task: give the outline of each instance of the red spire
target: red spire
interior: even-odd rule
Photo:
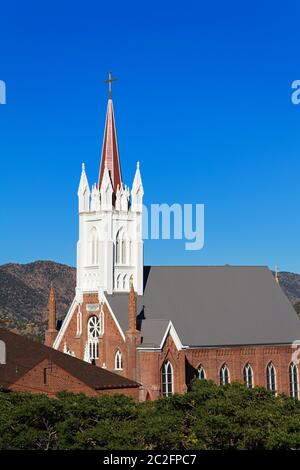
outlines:
[[[121,187],[121,182],[122,182],[118,148],[116,131],[114,115],[113,104],[111,97],[109,97],[108,101],[106,118],[104,135],[102,153],[101,163],[100,168],[98,186],[100,190],[104,172],[106,166],[108,170],[110,175],[110,176],[114,192],[116,193],[118,185]]]

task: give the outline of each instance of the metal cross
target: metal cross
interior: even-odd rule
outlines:
[[[103,82],[109,85],[109,98],[113,97],[112,96],[112,82],[117,80],[117,78],[113,77],[111,72],[109,72],[108,79]]]

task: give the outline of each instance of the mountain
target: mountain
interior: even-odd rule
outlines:
[[[51,282],[53,282],[56,294],[57,308],[58,318],[63,318],[67,312],[75,292],[76,272],[75,268],[49,261],[39,261],[29,264],[6,264],[0,266],[0,319],[6,319],[10,322],[4,325],[25,335],[41,338],[42,340],[47,322],[47,308],[49,291]]]
[[[56,294],[58,319],[62,319],[66,314],[73,299],[75,290],[76,276],[76,268],[68,266],[50,261],[38,261],[30,264],[6,264],[0,266],[0,319],[5,319],[9,321],[4,325],[13,330],[29,336],[36,337],[42,340],[47,323],[47,307],[49,291],[51,282],[53,282]],[[288,272],[279,272],[280,285],[300,315],[300,275]]]

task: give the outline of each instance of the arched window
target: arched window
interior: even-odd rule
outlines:
[[[90,247],[91,252],[90,257],[91,265],[97,265],[99,262],[99,240],[96,228],[94,227],[91,232]]]
[[[297,366],[295,363],[291,363],[289,367],[289,371],[290,391],[290,397],[298,399],[299,397],[299,390],[298,371]]]
[[[77,330],[76,335],[79,336],[82,334],[82,313],[80,309],[80,305],[77,312]]]
[[[163,396],[169,396],[173,394],[173,368],[170,362],[166,361],[163,365],[162,370],[162,392]]]
[[[120,351],[118,349],[115,355],[115,370],[122,370],[123,368],[122,355]]]
[[[121,287],[120,283],[121,279],[121,274],[118,274],[116,280],[116,289],[120,289]]]
[[[267,378],[267,389],[271,391],[272,393],[276,394],[277,389],[276,380],[276,371],[274,365],[271,363],[269,363],[267,367],[266,376],[267,374],[266,380]]]
[[[4,341],[2,340],[0,340],[0,365],[5,365],[6,363],[6,345]]]
[[[88,339],[89,357],[90,361],[94,359],[98,359],[99,357],[99,339],[101,331],[100,328],[100,322],[98,317],[94,315],[89,318],[88,323]]]
[[[229,383],[230,383],[230,377],[229,370],[226,364],[225,364],[221,367],[220,372],[220,385],[225,385]]]
[[[127,262],[127,253],[126,240],[125,240],[123,228],[121,228],[118,232],[116,236],[116,240],[115,249],[116,253],[115,254],[116,264],[119,265],[125,265]]]
[[[251,366],[249,365],[251,364],[246,364],[243,371],[244,382],[248,389],[249,388],[253,388],[254,381],[253,380],[253,371]]]
[[[121,262],[124,266],[126,263],[126,257],[127,253],[126,246],[126,241],[124,240],[122,240],[122,251],[121,258]]]
[[[122,284],[123,290],[127,289],[127,274],[125,274],[123,278],[123,286]]]
[[[206,378],[205,370],[203,366],[201,364],[198,368],[197,373],[198,371],[198,379],[201,380],[205,380]]]

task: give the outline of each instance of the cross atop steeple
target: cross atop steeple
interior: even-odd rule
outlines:
[[[109,99],[111,99],[112,95],[112,83],[118,79],[114,77],[113,77],[111,72],[109,72],[108,77],[108,79],[103,82],[107,84],[108,84],[109,88]]]

